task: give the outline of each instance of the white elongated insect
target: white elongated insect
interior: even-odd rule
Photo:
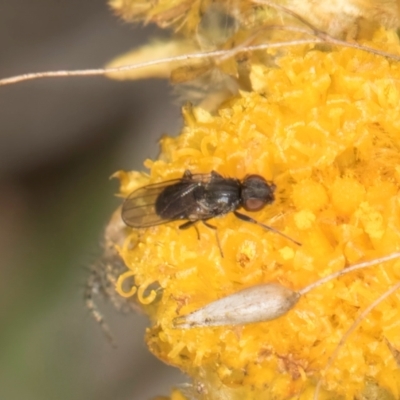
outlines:
[[[215,301],[200,309],[186,316],[179,317],[174,320],[174,326],[181,328],[189,328],[197,326],[212,326],[231,325],[246,324],[271,320],[275,319],[286,313],[296,304],[301,295],[279,284],[271,283],[270,284],[258,285],[250,287]]]
[[[185,329],[199,327],[234,325],[241,325],[272,320],[280,317],[292,309],[301,297],[313,289],[329,281],[354,271],[374,266],[400,257],[400,252],[396,252],[389,255],[369,261],[363,262],[333,273],[316,281],[296,292],[277,283],[267,283],[253,286],[224,297],[213,302],[189,314],[175,318],[173,321],[174,327]]]

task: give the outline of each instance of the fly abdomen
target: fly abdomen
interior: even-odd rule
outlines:
[[[156,200],[155,207],[155,212],[162,218],[166,220],[171,220],[188,219],[189,215],[193,214],[197,208],[197,204],[194,193],[198,188],[196,187],[193,191],[193,186],[197,186],[199,183],[191,183],[186,181],[182,181],[167,187],[162,191]]]

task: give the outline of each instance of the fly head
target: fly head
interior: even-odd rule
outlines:
[[[275,198],[274,197],[274,192],[276,188],[275,184],[270,184],[262,177],[258,175],[248,175],[243,181],[242,185],[241,194],[241,204],[243,208],[247,211],[257,211],[261,210],[264,206],[273,202]]]

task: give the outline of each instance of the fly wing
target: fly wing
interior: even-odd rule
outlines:
[[[162,224],[173,220],[186,219],[188,214],[188,208],[194,206],[189,202],[184,201],[199,183],[207,181],[208,174],[197,174],[191,176],[150,185],[145,186],[134,191],[127,197],[122,207],[122,220],[129,226],[136,228],[144,228]],[[164,207],[163,212],[157,212],[156,207],[157,200],[159,199],[160,195],[163,196]]]
[[[180,179],[176,179],[151,185],[147,185],[132,192],[125,200],[122,207],[122,213],[121,215],[124,222],[129,226],[136,228],[142,228],[162,224],[169,221],[156,213],[156,202],[161,193],[163,193],[166,188],[180,182]]]

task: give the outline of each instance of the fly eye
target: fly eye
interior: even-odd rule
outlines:
[[[264,178],[258,175],[248,175],[244,180],[242,185],[241,198],[242,207],[248,211],[258,211],[262,209],[266,204],[270,204],[274,201],[274,197],[273,193],[275,189],[275,185],[267,182]]]
[[[243,205],[243,208],[248,211],[258,211],[262,209],[265,206],[266,202],[262,200],[255,198],[250,198],[245,201]]]

